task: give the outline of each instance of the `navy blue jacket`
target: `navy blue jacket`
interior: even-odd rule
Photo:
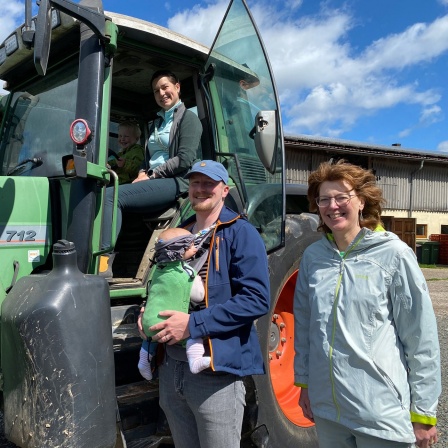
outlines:
[[[189,330],[192,338],[209,338],[212,361],[212,370],[229,372],[241,376],[265,373],[262,356],[254,321],[268,312],[270,303],[270,290],[267,257],[263,240],[255,228],[245,219],[225,206],[221,212],[211,239],[205,288],[206,309],[192,312],[189,322]],[[196,217],[192,217],[185,225],[194,221]]]

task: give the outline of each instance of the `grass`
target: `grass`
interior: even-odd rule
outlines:
[[[419,263],[420,268],[438,269],[448,269],[448,266],[446,265],[427,264],[425,264]]]

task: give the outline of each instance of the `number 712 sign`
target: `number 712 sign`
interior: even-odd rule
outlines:
[[[5,226],[0,225],[0,246],[33,245],[44,245],[48,234],[48,226],[34,225],[30,226],[24,225],[19,226],[9,225]]]

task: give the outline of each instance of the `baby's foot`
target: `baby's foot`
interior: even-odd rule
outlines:
[[[151,363],[152,355],[151,355],[142,347],[140,351],[138,366],[139,371],[143,378],[144,377],[147,381],[152,380],[153,377],[151,367]]]

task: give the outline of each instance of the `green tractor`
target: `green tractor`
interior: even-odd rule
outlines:
[[[293,386],[293,292],[302,251],[318,238],[316,217],[307,213],[306,186],[285,184],[285,158],[278,96],[265,49],[245,1],[232,0],[211,49],[160,26],[103,10],[101,0],[84,0],[77,4],[67,0],[40,0],[38,15],[31,18],[31,1],[27,0],[24,25],[14,30],[0,46],[0,75],[9,94],[0,99],[0,298],[1,306],[0,385],[6,438],[21,447],[154,447],[172,444],[169,429],[159,407],[157,382],[142,381],[136,365],[141,342],[136,325],[140,304],[146,297],[151,276],[153,243],[162,230],[176,226],[193,213],[185,196],[159,213],[126,215],[118,239],[112,222],[112,247],[100,249],[106,188],[114,188],[116,205],[118,181],[107,165],[108,151],[117,149],[118,124],[125,119],[137,122],[142,130],[141,144],[147,140],[149,128],[158,110],[149,83],[152,73],[162,68],[174,71],[181,80],[183,103],[197,114],[204,128],[198,158],[218,160],[229,170],[231,190],[226,205],[247,216],[265,240],[271,276],[271,311],[256,323],[267,371],[266,375],[246,378],[247,403],[242,436],[242,447],[317,446],[314,424],[304,417],[298,405],[299,388]],[[117,251],[113,267],[114,277],[108,281],[97,275],[102,253]]]

